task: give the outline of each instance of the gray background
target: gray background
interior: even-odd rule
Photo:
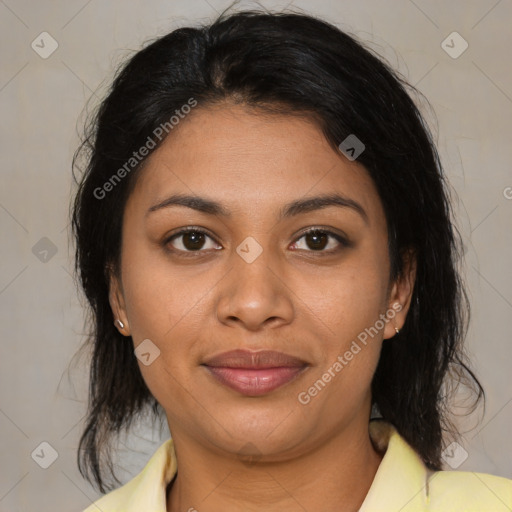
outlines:
[[[0,0],[1,65],[0,70],[1,164],[0,223],[1,228],[0,321],[2,348],[0,383],[0,511],[80,511],[99,496],[80,476],[75,463],[78,440],[86,407],[87,370],[85,357],[72,365],[72,358],[82,341],[83,313],[71,276],[72,249],[68,241],[68,205],[71,189],[70,161],[78,142],[77,131],[87,99],[92,95],[91,107],[102,97],[116,65],[148,39],[185,24],[210,20],[231,3],[223,0],[133,1],[42,1]],[[268,8],[298,7],[321,16],[365,40],[429,98],[438,120],[426,109],[427,118],[434,128],[444,166],[452,184],[460,229],[466,242],[466,278],[474,311],[467,346],[488,396],[487,410],[481,422],[465,435],[463,446],[469,456],[457,469],[487,472],[512,478],[512,443],[510,435],[512,396],[510,373],[512,354],[510,331],[512,327],[512,187],[512,72],[510,63],[512,0],[452,1],[301,1],[289,2],[262,2]],[[121,440],[119,450],[120,474],[125,480],[139,471],[166,435],[155,434],[145,425],[140,425],[128,439]],[[470,44],[465,52],[453,59],[440,45],[455,30]],[[57,451],[58,457],[48,469],[41,468],[30,455],[44,441]],[[45,60],[31,48],[32,41],[42,46],[40,34],[46,30],[58,43],[58,49]],[[448,41],[453,53],[461,49],[461,40]],[[251,2],[241,2],[238,8],[255,7]],[[478,415],[474,415],[468,426],[476,426]],[[48,38],[44,41],[45,52],[50,48]]]

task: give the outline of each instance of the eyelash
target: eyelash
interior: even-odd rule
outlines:
[[[335,239],[342,246],[337,248],[328,250],[322,250],[296,249],[299,250],[306,250],[306,252],[324,254],[333,254],[339,251],[340,249],[352,246],[348,239],[334,232],[318,227],[314,227],[307,230],[300,234],[300,236],[295,240],[294,244],[310,233],[318,233],[328,235],[328,237]],[[218,243],[208,232],[198,227],[191,226],[186,228],[185,228],[165,239],[163,245],[167,248],[171,241],[183,235],[191,232],[205,235],[216,243]],[[171,248],[173,249],[166,249],[171,252],[192,255],[199,254],[206,251],[202,249],[195,251],[186,250]]]

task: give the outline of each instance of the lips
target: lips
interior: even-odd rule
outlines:
[[[206,360],[203,365],[216,380],[228,387],[248,396],[258,396],[266,394],[288,383],[305,371],[309,364],[301,359],[281,352],[271,351],[262,351],[254,352],[246,350],[235,350],[220,354]]]
[[[206,360],[204,364],[211,367],[227,367],[236,368],[261,369],[283,367],[301,367],[306,365],[306,362],[296,357],[280,352],[267,350],[255,352],[240,349],[227,352],[221,354]]]

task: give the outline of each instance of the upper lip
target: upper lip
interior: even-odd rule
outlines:
[[[308,363],[301,359],[284,353],[270,350],[252,351],[242,349],[238,349],[219,354],[205,360],[204,365],[214,367],[223,367],[253,369],[263,369],[283,367],[302,367],[307,365]]]

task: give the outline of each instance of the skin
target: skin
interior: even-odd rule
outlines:
[[[391,283],[385,217],[379,196],[365,168],[331,148],[314,122],[300,116],[266,115],[239,104],[194,109],[148,159],[124,210],[120,275],[112,277],[110,299],[114,317],[124,322],[123,335],[132,336],[135,347],[148,338],[160,349],[160,355],[148,367],[137,360],[148,388],[164,408],[175,445],[179,471],[167,493],[167,511],[200,511],[356,511],[362,505],[382,458],[371,442],[368,430],[371,404],[370,386],[382,345],[405,322],[415,278],[414,259],[410,259],[401,278]],[[296,379],[262,397],[248,397],[222,385],[200,364],[208,357],[237,348],[278,350],[305,360],[310,366]],[[363,331],[395,304],[403,309],[305,406],[296,397],[314,384]],[[366,213],[366,219],[353,208],[330,206],[280,220],[279,211],[291,201],[335,192],[358,202]],[[232,214],[228,217],[207,214],[184,206],[174,206],[147,213],[149,209],[176,192],[217,200]],[[167,240],[185,226],[197,226],[209,232],[195,252],[186,235]],[[235,251],[246,237],[254,237],[263,252],[250,264]],[[311,226],[346,236],[351,245],[345,246],[330,235],[323,246],[302,232]]]

